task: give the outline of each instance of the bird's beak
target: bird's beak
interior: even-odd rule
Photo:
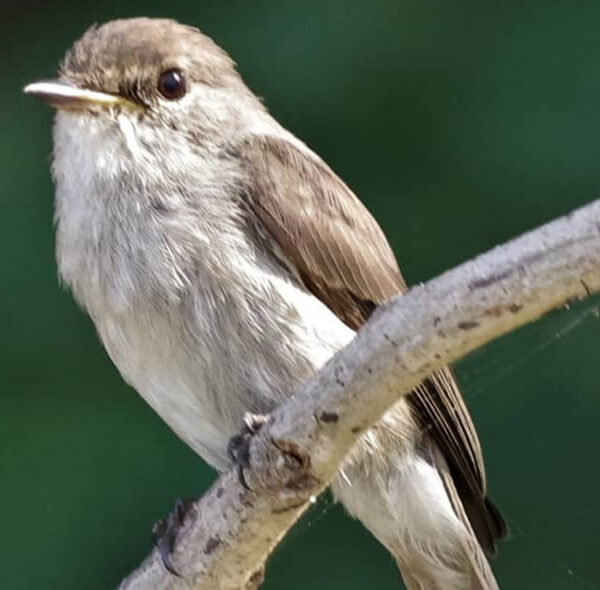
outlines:
[[[61,80],[47,80],[33,83],[26,86],[23,90],[24,93],[32,96],[58,109],[79,110],[90,110],[114,106],[130,102],[125,99],[116,95],[80,88]]]

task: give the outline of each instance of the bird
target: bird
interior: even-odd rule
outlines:
[[[228,444],[249,414],[267,415],[350,341],[380,304],[408,290],[396,258],[380,226],[358,197],[314,151],[276,121],[243,80],[232,58],[199,29],[170,20],[141,17],[113,21],[89,28],[64,56],[56,79],[29,84],[24,91],[54,106],[52,173],[55,185],[56,256],[60,277],[95,324],[99,337],[118,371],[187,445],[219,471],[229,468]],[[334,495],[394,556],[408,590],[490,590],[499,588],[487,559],[507,532],[505,520],[488,495],[482,449],[472,420],[451,369],[441,367],[386,412],[348,455],[330,486]]]

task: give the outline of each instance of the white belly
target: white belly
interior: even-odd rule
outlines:
[[[215,467],[226,465],[226,441],[241,428],[244,411],[267,412],[291,394],[300,381],[309,376],[353,337],[353,332],[325,306],[293,280],[271,250],[257,241],[241,207],[217,189],[229,183],[237,187],[245,172],[238,160],[207,149],[200,160],[187,143],[177,143],[178,150],[144,151],[144,177],[135,174],[140,153],[127,125],[61,111],[56,118],[55,131],[54,174],[56,184],[57,258],[61,276],[93,318],[108,353],[125,379],[135,388],[181,438]],[[186,185],[194,189],[183,193],[170,179],[177,176],[182,161],[193,158],[196,165],[190,168]],[[129,162],[131,174],[123,174],[122,162]]]
[[[241,428],[244,412],[267,412],[292,393],[299,383],[319,368],[339,349],[350,341],[354,333],[317,299],[285,278],[269,275],[262,291],[270,297],[252,303],[252,311],[238,303],[247,299],[236,292],[215,308],[212,296],[198,288],[186,302],[165,306],[165,313],[143,313],[135,308],[127,312],[95,314],[100,335],[109,354],[123,376],[181,438],[212,465],[220,469],[227,465],[226,447],[229,438]]]

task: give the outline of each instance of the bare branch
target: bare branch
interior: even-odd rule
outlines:
[[[256,588],[266,559],[315,496],[333,479],[341,461],[360,435],[403,395],[411,391],[430,371],[456,360],[489,341],[528,322],[573,299],[582,299],[600,290],[600,200],[472,260],[388,303],[378,310],[353,341],[272,414],[272,421],[251,440],[252,469],[246,474],[253,492],[243,490],[234,471],[226,472],[196,504],[177,541],[173,560],[183,577],[178,578],[166,572],[156,550],[121,584],[121,590],[160,589],[236,590]]]

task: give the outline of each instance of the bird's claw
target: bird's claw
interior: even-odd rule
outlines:
[[[227,448],[227,452],[230,459],[237,468],[238,478],[242,487],[249,491],[252,491],[245,478],[244,469],[250,466],[250,442],[252,438],[269,420],[268,416],[250,413],[246,413],[244,417],[244,425],[242,431],[232,437],[229,441]]]
[[[193,503],[193,499],[181,500],[179,497],[176,501],[173,511],[164,519],[158,521],[153,525],[152,529],[155,539],[155,545],[157,548],[164,566],[170,573],[178,577],[182,577],[173,564],[172,560],[172,556],[177,535],[184,523],[186,517]]]

